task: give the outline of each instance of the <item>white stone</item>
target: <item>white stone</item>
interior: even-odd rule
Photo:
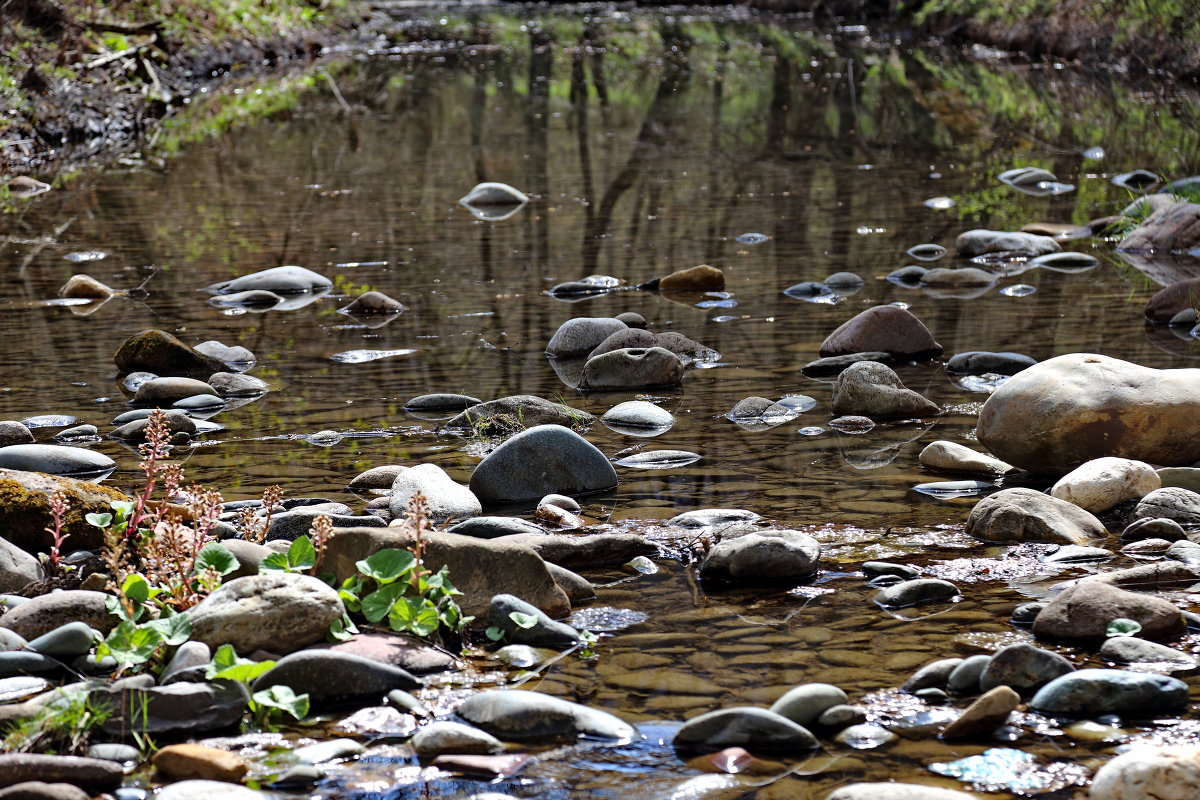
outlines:
[[[1100,513],[1126,500],[1140,498],[1161,487],[1161,478],[1152,466],[1140,461],[1115,457],[1102,457],[1084,463],[1060,479],[1051,490],[1052,496],[1072,503],[1092,513]]]
[[[931,443],[923,449],[919,456],[919,463],[927,469],[950,472],[991,476],[1004,474],[1015,469],[1011,465],[990,455],[978,452],[961,444],[945,440],[940,440]]]
[[[443,470],[435,464],[424,463],[413,467],[398,474],[393,484],[389,505],[393,517],[400,518],[406,513],[410,498],[419,491],[428,500],[430,520],[441,521],[453,518],[466,519],[482,514],[481,503],[468,487],[456,482]]]
[[[1136,747],[1105,764],[1095,775],[1089,797],[1093,800],[1192,800],[1200,796],[1200,747],[1181,745],[1168,747]]]

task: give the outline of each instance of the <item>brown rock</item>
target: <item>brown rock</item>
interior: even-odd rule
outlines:
[[[127,496],[115,490],[89,482],[69,478],[16,470],[0,469],[0,537],[31,554],[48,551],[53,539],[44,529],[51,524],[48,496],[52,491],[61,490],[66,495],[70,508],[65,517],[63,529],[68,535],[61,551],[67,553],[82,549],[96,550],[102,545],[102,531],[86,522],[85,517],[88,513],[106,513],[112,511],[109,505],[112,500],[130,500]]]
[[[1021,232],[1030,233],[1038,235],[1060,238],[1081,238],[1091,234],[1087,227],[1082,227],[1072,224],[1045,222],[1033,222],[1020,227]]]
[[[995,456],[1017,467],[1039,473],[1065,473],[1087,461],[1106,456],[1122,457],[1164,466],[1190,465],[1200,459],[1200,369],[1154,369],[1096,354],[1073,353],[1053,358],[1028,368],[1009,379],[988,398],[980,412],[977,427],[978,440]]]
[[[40,781],[29,781],[16,784],[0,790],[0,800],[88,800],[91,796],[88,792],[74,785],[66,783],[48,783]]]
[[[105,300],[115,295],[115,290],[94,278],[85,274],[77,274],[70,277],[66,283],[60,288],[58,293],[60,297],[96,300]]]
[[[723,271],[718,268],[707,265],[699,265],[694,267],[676,271],[660,279],[658,287],[660,292],[670,293],[721,291],[725,290],[725,281]]]
[[[851,365],[840,374],[834,384],[832,402],[833,412],[838,415],[861,415],[873,420],[930,416],[942,413],[940,406],[903,385],[895,372],[886,365],[871,361],[863,361]]]
[[[1166,324],[1179,312],[1188,309],[1200,309],[1200,278],[1193,278],[1173,283],[1160,290],[1149,298],[1144,308],[1144,314],[1147,320],[1156,324]]]
[[[1169,587],[1177,588],[1184,584],[1193,584],[1200,580],[1200,565],[1170,560],[1145,564],[1088,577],[1082,580],[1105,583],[1109,585],[1143,591],[1155,591]]]
[[[173,780],[201,779],[240,783],[248,771],[248,764],[237,754],[221,749],[195,744],[176,744],[161,748],[152,759],[154,766],[165,776]]]
[[[658,549],[655,544],[636,534],[599,533],[595,534],[520,534],[503,537],[499,540],[529,547],[546,561],[569,569],[625,563],[638,555],[657,555]]]
[[[181,376],[206,379],[214,373],[227,371],[227,364],[196,351],[171,334],[164,331],[151,329],[133,335],[122,344],[114,356],[115,364],[121,372],[147,371],[159,376]]]
[[[552,617],[565,617],[571,610],[567,596],[554,580],[541,557],[528,547],[509,541],[510,537],[488,540],[442,532],[423,537],[425,566],[436,572],[447,565],[451,582],[464,594],[456,600],[465,615],[485,616],[491,598],[497,594],[512,594],[538,607]],[[410,549],[415,545],[412,535],[399,527],[383,528],[336,528],[316,567],[316,573],[333,572],[339,581],[358,573],[354,564],[375,552],[389,547]]]
[[[942,738],[947,739],[965,738],[975,735],[989,733],[1006,722],[1010,713],[1018,707],[1021,699],[1017,693],[1007,686],[999,686],[983,694],[964,710],[962,714],[948,725],[942,733]]]
[[[934,338],[926,326],[914,315],[905,309],[890,305],[883,305],[867,309],[844,323],[830,334],[820,346],[819,354],[824,357],[870,352],[886,352],[893,355],[917,358],[941,355],[944,349]]]
[[[1200,204],[1180,202],[1156,210],[1118,244],[1119,250],[1161,253],[1182,252],[1200,246]]]
[[[620,349],[635,348],[650,348],[658,346],[657,336],[653,333],[644,329],[635,329],[631,328],[614,332],[598,345],[587,355],[588,359]]]
[[[362,294],[340,311],[354,315],[373,314],[395,315],[403,312],[406,308],[402,303],[378,291],[369,291]]]
[[[1059,593],[1036,617],[1033,626],[1035,636],[1057,640],[1095,642],[1105,640],[1107,625],[1116,618],[1125,618],[1137,621],[1142,627],[1139,636],[1153,640],[1169,639],[1181,635],[1187,628],[1179,609],[1171,603],[1155,596],[1126,591],[1100,581],[1085,580]]]

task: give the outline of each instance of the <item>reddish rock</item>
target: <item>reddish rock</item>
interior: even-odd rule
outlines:
[[[1148,299],[1144,309],[1144,314],[1147,320],[1156,324],[1166,324],[1179,312],[1190,308],[1200,310],[1200,278],[1193,278],[1174,283],[1162,289]]]
[[[237,754],[221,749],[195,744],[176,744],[161,748],[152,759],[154,766],[164,775],[174,780],[200,779],[239,783],[248,771],[248,764]]]
[[[893,355],[917,358],[940,356],[945,349],[934,338],[928,328],[914,315],[905,309],[890,305],[883,305],[867,309],[844,323],[830,334],[820,346],[819,354],[823,357],[846,355],[865,352],[885,352]]]
[[[677,271],[660,279],[658,287],[661,292],[668,293],[722,291],[726,288],[723,270],[707,265],[699,265],[694,267]]]
[[[360,633],[343,642],[316,645],[308,649],[327,649],[359,656],[381,663],[402,668],[414,674],[425,674],[452,669],[456,659],[450,654],[404,636],[378,633]]]

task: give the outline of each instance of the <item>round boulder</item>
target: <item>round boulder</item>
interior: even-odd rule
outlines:
[[[572,739],[583,736],[622,740],[632,737],[635,732],[633,727],[611,714],[538,692],[523,690],[493,690],[475,694],[458,707],[458,715],[502,740],[559,739]]]
[[[516,434],[496,448],[476,468],[470,480],[469,489],[484,503],[535,501],[549,493],[559,493],[573,496],[590,494],[616,488],[618,481],[614,467],[600,451],[577,433],[558,425],[539,425]]]
[[[811,536],[795,531],[774,529],[754,532],[721,541],[708,552],[700,569],[701,580],[723,582],[786,581],[807,578],[817,570],[821,545]]]
[[[389,506],[393,518],[403,517],[407,510],[410,499],[417,493],[423,494],[428,503],[428,517],[437,523],[452,518],[464,519],[480,515],[482,507],[478,498],[466,487],[456,482],[440,467],[434,464],[424,463],[399,472],[392,485]]]
[[[1052,496],[1074,504],[1094,514],[1102,512],[1126,500],[1142,498],[1161,487],[1161,479],[1153,467],[1143,462],[1123,458],[1105,457],[1086,462],[1059,480],[1050,491]]]
[[[598,317],[581,317],[568,320],[562,324],[551,338],[546,349],[548,355],[563,358],[587,355],[611,335],[628,327],[625,323],[614,318]]]
[[[1091,784],[1089,796],[1090,800],[1145,800],[1151,796],[1159,800],[1190,800],[1200,796],[1200,745],[1179,745],[1159,747],[1141,745],[1134,748],[1105,763],[1096,773]]]
[[[618,390],[677,385],[682,379],[684,368],[683,362],[667,349],[655,346],[647,349],[639,348],[628,348],[615,350],[592,357],[586,362],[578,388],[586,390]]]
[[[280,653],[289,653],[323,639],[330,624],[345,612],[336,591],[312,576],[290,573],[267,573],[232,580],[224,584],[188,612],[192,622],[192,639],[216,648],[223,644],[231,644],[238,653],[250,653],[259,649]]]
[[[1187,707],[1189,687],[1183,681],[1166,676],[1113,669],[1084,669],[1063,675],[1047,684],[1034,695],[1029,705],[1032,710],[1047,714],[1074,717],[1114,714],[1136,718],[1152,718],[1155,714],[1177,712]]]
[[[969,514],[966,530],[968,534],[985,541],[1016,542],[1026,541],[1086,545],[1107,535],[1107,529],[1095,516],[1071,503],[1026,488],[1013,488],[997,492],[979,501]]]
[[[895,356],[917,358],[937,356],[943,354],[943,347],[935,340],[926,326],[911,312],[894,305],[881,305],[865,310],[841,325],[830,334],[820,346],[819,353],[822,357],[847,355],[871,351],[883,351]]]
[[[691,750],[719,750],[729,747],[740,746],[763,750],[809,750],[819,746],[818,741],[806,728],[775,712],[755,707],[733,707],[707,712],[689,720],[677,731],[674,741],[676,747]]]
[[[904,387],[896,373],[886,365],[870,361],[863,361],[851,365],[840,374],[834,383],[832,404],[834,413],[840,415],[859,415],[874,419],[885,419],[919,417],[939,414],[942,410],[939,406],[916,392]]]
[[[1033,623],[1033,633],[1040,638],[1069,641],[1101,642],[1106,638],[1108,624],[1118,618],[1132,619],[1141,625],[1140,637],[1155,640],[1170,639],[1183,634],[1187,627],[1180,609],[1168,601],[1153,595],[1127,591],[1096,579],[1085,579],[1059,593],[1038,614]]]

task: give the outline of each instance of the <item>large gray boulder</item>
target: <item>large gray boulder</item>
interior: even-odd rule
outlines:
[[[265,291],[277,294],[293,294],[319,291],[333,287],[332,281],[324,276],[302,267],[290,265],[271,268],[239,277],[231,280],[218,282],[208,287],[209,292],[224,294],[252,291]]]
[[[1188,685],[1182,681],[1172,677],[1113,669],[1084,669],[1063,675],[1042,687],[1029,702],[1030,708],[1041,713],[1071,717],[1093,717],[1105,714],[1114,714],[1139,718],[1153,718],[1156,714],[1176,712],[1185,708],[1188,701]]]
[[[1059,593],[1038,614],[1034,621],[1033,633],[1040,638],[1069,641],[1099,642],[1105,639],[1108,624],[1118,618],[1132,619],[1141,625],[1140,636],[1153,640],[1171,639],[1183,634],[1187,628],[1180,609],[1168,601],[1150,594],[1127,591],[1100,580],[1085,579]]]
[[[618,481],[615,470],[604,454],[578,434],[560,425],[539,425],[514,435],[494,450],[476,467],[469,484],[471,491],[485,504],[538,500],[547,494],[556,493],[573,496],[590,494],[616,488]]]
[[[59,476],[85,476],[110,471],[116,467],[116,462],[104,454],[80,447],[39,444],[24,444],[0,447],[0,469],[35,472]]]
[[[39,560],[4,539],[0,539],[0,594],[18,592],[27,585],[44,577],[44,572]]]
[[[312,576],[292,573],[267,573],[230,580],[187,612],[192,620],[192,639],[216,648],[223,644],[231,644],[238,653],[246,654],[261,649],[277,653],[289,653],[323,639],[330,624],[345,612],[336,591]]]
[[[754,707],[731,707],[708,712],[688,720],[676,733],[673,744],[684,749],[715,750],[738,746],[761,750],[807,750],[817,748],[820,744],[807,728],[776,712]]]
[[[611,335],[628,327],[625,323],[614,318],[592,317],[582,317],[568,320],[561,325],[549,341],[545,352],[556,357],[570,357],[587,355]]]
[[[1096,354],[1073,353],[1049,359],[1012,376],[989,397],[980,412],[977,427],[978,440],[996,456],[1020,468],[1042,473],[1064,473],[1087,461],[1109,455],[1165,466],[1186,466],[1200,459],[1200,369],[1154,369]]]
[[[864,361],[853,364],[841,373],[834,383],[832,404],[834,413],[840,415],[860,415],[876,420],[929,416],[939,414],[942,410],[937,404],[904,386],[895,372],[886,365],[871,361]]]
[[[31,599],[13,607],[0,617],[0,627],[11,630],[26,640],[31,641],[62,626],[72,622],[82,622],[103,633],[110,631],[116,624],[115,618],[109,614],[106,605],[107,595],[101,592],[81,590],[70,590],[45,594]]]
[[[1095,516],[1071,503],[1026,488],[1013,488],[997,492],[979,501],[969,515],[966,529],[968,534],[985,541],[1020,542],[1024,541],[1087,545],[1108,535],[1106,528]]]

